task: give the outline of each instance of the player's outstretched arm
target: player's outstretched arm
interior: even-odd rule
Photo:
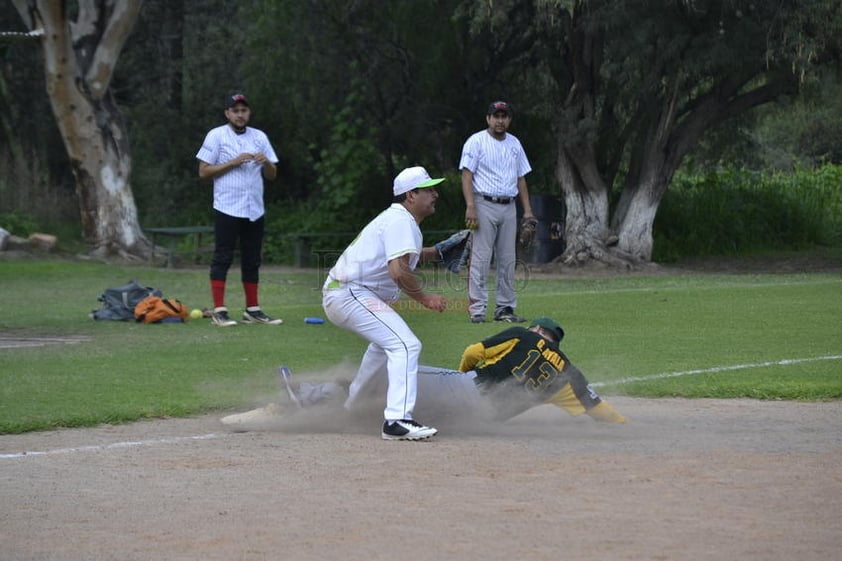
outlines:
[[[459,371],[466,372],[474,368],[479,362],[485,358],[485,348],[482,343],[476,343],[467,347],[463,353],[459,367]]]
[[[438,251],[434,246],[422,248],[420,259],[421,263],[433,263],[441,261],[440,255]]]
[[[409,256],[405,255],[388,261],[388,268],[390,276],[401,290],[411,298],[422,304],[426,308],[436,311],[443,312],[447,306],[447,301],[443,296],[439,295],[426,293],[421,287],[417,277],[409,266],[408,262]]]

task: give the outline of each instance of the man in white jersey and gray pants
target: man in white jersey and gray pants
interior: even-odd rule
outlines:
[[[421,440],[435,435],[437,430],[414,421],[413,412],[416,400],[418,363],[422,344],[391,304],[398,299],[401,291],[428,309],[440,312],[445,310],[447,303],[444,296],[426,293],[414,272],[418,262],[437,262],[440,257],[435,247],[423,247],[423,238],[419,226],[424,219],[434,213],[438,193],[435,187],[444,179],[431,179],[424,167],[405,168],[395,179],[393,185],[393,203],[370,222],[344,251],[329,273],[323,288],[323,306],[328,319],[336,325],[358,334],[369,342],[358,371],[350,385],[345,407],[350,410],[372,386],[379,385],[384,375],[389,378],[381,437],[387,440]]]
[[[229,317],[225,299],[227,273],[233,261],[235,247],[239,239],[241,265],[241,280],[245,295],[245,308],[242,319],[245,323],[281,324],[282,320],[270,317],[260,309],[258,297],[259,270],[262,260],[262,246],[264,235],[264,179],[272,180],[276,178],[278,158],[265,133],[248,125],[251,114],[249,104],[245,96],[240,93],[226,96],[225,107],[226,124],[212,129],[206,136],[196,157],[199,161],[199,178],[213,180],[213,196],[215,247],[210,270],[210,279],[214,308],[212,319],[214,325],[225,327],[236,325],[236,321]]]
[[[512,120],[512,108],[505,101],[494,101],[488,108],[486,120],[489,127],[470,136],[464,144],[459,166],[462,171],[462,190],[466,205],[465,222],[467,227],[473,230],[468,289],[470,320],[475,323],[485,323],[488,303],[488,290],[487,281],[493,255],[496,261],[496,300],[493,320],[511,323],[521,323],[526,320],[515,313],[517,303],[514,285],[516,262],[516,242],[518,231],[517,213],[515,201],[517,196],[522,204],[524,219],[534,218],[530,202],[525,175],[532,170],[519,139],[507,132]]]

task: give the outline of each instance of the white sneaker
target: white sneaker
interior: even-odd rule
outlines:
[[[246,432],[278,420],[284,412],[283,407],[277,403],[270,403],[269,405],[242,413],[230,415],[222,418],[221,423],[231,428],[236,432]]]
[[[384,440],[419,440],[431,437],[437,433],[437,429],[425,426],[413,420],[404,419],[396,421],[385,421],[382,428],[381,435]]]

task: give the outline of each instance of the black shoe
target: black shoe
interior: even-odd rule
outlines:
[[[437,433],[437,429],[422,425],[413,420],[404,419],[396,421],[384,421],[382,429],[381,435],[384,440],[419,440],[429,438]]]
[[[242,318],[244,323],[259,323],[273,325],[279,325],[283,323],[283,320],[278,318],[273,318],[267,315],[262,310],[258,309],[253,311],[245,310]]]
[[[495,312],[494,320],[499,322],[514,323],[522,323],[526,321],[526,318],[516,315],[511,307],[503,307]]]
[[[471,316],[470,321],[473,323],[485,323],[485,317],[482,315],[475,315]]]
[[[238,323],[229,317],[227,309],[219,308],[213,312],[211,317],[213,326],[214,325],[222,327],[227,327],[234,326]]]

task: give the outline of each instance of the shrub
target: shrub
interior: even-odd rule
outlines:
[[[677,174],[672,186],[662,200],[654,226],[655,241],[653,258],[657,261],[670,261],[682,256],[745,254],[765,250],[801,249],[812,246],[830,246],[842,243],[842,166],[828,164],[816,170],[799,170],[794,173],[767,173],[731,168],[701,175]]]

